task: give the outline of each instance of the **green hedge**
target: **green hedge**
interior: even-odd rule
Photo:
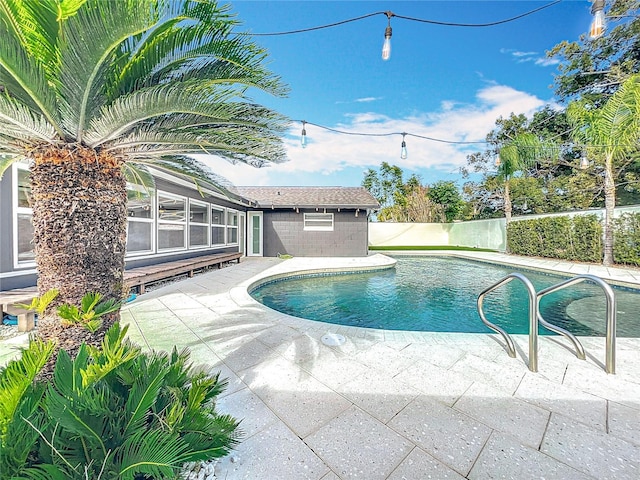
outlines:
[[[640,266],[640,213],[626,213],[614,220],[614,259],[615,263]]]
[[[602,228],[598,215],[583,215],[571,217],[559,216],[517,221],[510,223],[507,230],[507,243],[509,251],[514,254],[554,258],[566,260],[589,262],[600,262],[602,258]]]

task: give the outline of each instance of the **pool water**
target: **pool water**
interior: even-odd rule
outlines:
[[[372,272],[284,279],[262,285],[250,293],[256,300],[275,310],[298,317],[336,324],[379,329],[444,332],[490,333],[489,329],[482,323],[477,312],[476,301],[479,293],[510,273],[517,271],[526,275],[538,291],[568,278],[504,266],[448,257],[411,257],[399,256],[395,269]],[[546,296],[541,300],[540,311],[545,320],[562,327],[577,335],[605,336],[605,298],[601,288],[590,283],[584,282]],[[528,333],[528,294],[521,282],[515,280],[485,296],[484,308],[487,319],[514,334]],[[640,291],[615,288],[617,303],[617,336],[622,337],[640,337]],[[553,334],[540,326],[540,334]]]

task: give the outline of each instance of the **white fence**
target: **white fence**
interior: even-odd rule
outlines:
[[[500,251],[504,251],[506,247],[506,234],[504,218],[451,223],[398,223],[376,222],[369,223],[369,244],[373,246],[459,246],[494,249]],[[554,214],[532,215],[513,217],[513,221],[556,216],[571,216],[589,214],[605,215],[603,209],[588,210],[567,212]],[[615,208],[615,217],[627,212],[640,212],[640,206],[630,206]]]

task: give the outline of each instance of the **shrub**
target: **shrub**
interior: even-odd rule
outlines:
[[[175,478],[185,462],[205,460],[225,456],[238,441],[237,420],[227,415],[220,415],[215,410],[215,399],[226,386],[226,382],[194,370],[189,361],[189,351],[143,353],[125,337],[127,329],[116,324],[108,330],[100,349],[82,344],[75,359],[71,359],[66,351],[60,349],[51,381],[33,381],[51,354],[52,346],[33,339],[20,359],[12,362],[0,372],[0,397],[9,407],[0,408],[0,470],[5,478],[60,479],[146,479]]]
[[[597,215],[583,215],[571,217],[565,216],[548,217],[510,222],[507,231],[507,240],[509,251],[514,254],[555,258],[567,260],[591,262],[599,262],[602,258],[602,227]]]
[[[626,213],[614,220],[614,259],[615,263],[625,264],[637,266],[640,266],[640,214]]]

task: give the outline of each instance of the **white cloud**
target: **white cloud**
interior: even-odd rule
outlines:
[[[541,56],[538,52],[532,51],[528,51],[528,52],[502,48],[499,53],[506,54],[512,56],[517,63],[533,62],[535,65],[543,67],[553,66],[558,64],[561,62],[554,58],[550,58],[545,56]]]
[[[380,100],[384,97],[365,97],[363,98],[359,98],[355,100],[355,102],[360,103],[367,103]]]
[[[467,153],[483,149],[483,144],[467,145],[455,145],[427,140],[408,135],[406,141],[409,154],[407,159],[400,159],[402,132],[427,137],[453,141],[482,141],[488,132],[494,128],[496,119],[501,116],[506,117],[512,113],[530,116],[546,103],[535,96],[506,86],[491,84],[477,92],[475,103],[463,103],[446,99],[437,111],[421,113],[404,118],[393,118],[374,112],[347,115],[345,121],[328,127],[348,133],[342,134],[329,131],[313,125],[306,125],[308,145],[304,150],[299,143],[299,126],[294,126],[285,140],[285,147],[290,161],[267,168],[257,169],[243,165],[233,166],[219,159],[206,161],[214,170],[238,185],[284,185],[283,179],[306,175],[329,175],[351,167],[365,168],[379,166],[381,162],[386,161],[411,171],[416,171],[423,168],[433,168],[449,172],[465,164]],[[362,137],[353,133],[366,133]]]

